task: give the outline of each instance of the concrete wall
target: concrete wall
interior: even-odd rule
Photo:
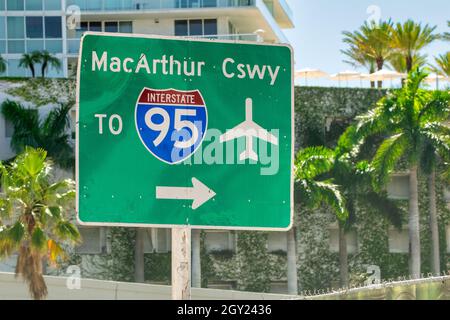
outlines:
[[[129,299],[138,300],[164,300],[171,299],[171,286],[131,283],[82,279],[80,289],[68,289],[66,284],[71,279],[62,277],[45,276],[49,294],[48,295],[48,300],[75,300],[79,299],[90,300],[125,300]],[[204,289],[192,288],[192,299],[197,300],[266,300],[293,299],[299,297],[286,295],[245,292],[226,290]],[[27,286],[24,283],[21,278],[15,279],[13,273],[0,273],[0,300],[25,299],[30,299]]]

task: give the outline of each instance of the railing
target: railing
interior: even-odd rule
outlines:
[[[128,11],[151,10],[166,9],[189,8],[204,8],[227,7],[233,7],[256,6],[256,0],[67,0],[67,6],[74,5],[78,6],[81,11]]]
[[[285,0],[278,0],[281,6],[286,13],[290,18],[292,21],[293,17],[293,12],[291,8]]]
[[[179,38],[202,39],[219,40],[242,41],[246,41],[263,42],[264,40],[262,36],[258,34],[254,33],[250,33],[248,34],[233,34],[211,35],[189,36],[181,37]],[[69,55],[76,55],[79,53],[80,39],[73,38],[71,39],[67,39],[67,50]]]
[[[259,35],[255,33],[250,33],[248,34],[233,34],[211,35],[189,36],[184,37],[186,38],[195,39],[200,39],[219,40],[240,41],[247,41],[262,42],[263,38]]]

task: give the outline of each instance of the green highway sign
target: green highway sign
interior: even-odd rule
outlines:
[[[290,46],[257,43],[231,42],[88,32],[82,38],[79,58],[77,86],[77,215],[81,224],[163,227],[189,226],[195,228],[266,230],[287,230],[292,224],[293,202],[293,59]]]

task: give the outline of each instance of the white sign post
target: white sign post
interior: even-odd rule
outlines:
[[[172,228],[172,279],[172,300],[191,300],[191,281],[190,283],[191,275],[191,229],[188,227],[179,227],[175,228]]]

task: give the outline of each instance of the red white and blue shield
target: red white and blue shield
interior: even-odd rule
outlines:
[[[183,91],[172,89],[161,90],[144,88],[141,92],[136,105],[135,114],[135,121],[138,134],[142,142],[149,152],[158,159],[169,164],[175,164],[183,161],[191,156],[201,144],[204,138],[207,128],[207,111],[205,103],[199,90],[187,91]]]

